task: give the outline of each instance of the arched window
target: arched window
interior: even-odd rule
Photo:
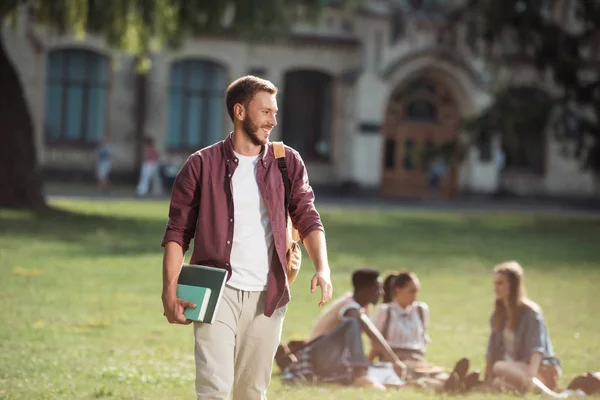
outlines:
[[[90,51],[75,49],[63,49],[49,52],[47,63],[46,92],[45,105],[45,122],[44,126],[45,140],[50,143],[70,142],[75,143],[96,143],[104,136],[106,113],[106,100],[108,84],[108,58]]]
[[[200,60],[184,60],[172,64],[170,72],[169,103],[167,135],[167,146],[172,149],[194,149],[206,147],[222,139],[225,135],[224,126],[224,118],[225,114],[224,99],[227,82],[225,69],[220,65],[210,61]]]
[[[286,73],[285,78],[282,129],[284,142],[298,150],[305,160],[311,160],[328,161],[331,154],[331,126],[332,122],[333,80],[330,75],[318,71],[304,70],[298,70]]]
[[[405,118],[409,120],[420,121],[437,121],[437,107],[430,101],[426,99],[414,99],[406,104],[405,109]]]

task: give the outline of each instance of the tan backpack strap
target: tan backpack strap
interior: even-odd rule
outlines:
[[[277,159],[281,158],[285,158],[285,152],[283,142],[272,142],[274,151],[275,158]]]
[[[283,142],[273,142],[274,155],[277,160],[279,169],[281,173],[282,178],[284,185],[285,194],[284,201],[284,207],[285,213],[286,227],[288,226],[289,212],[289,207],[291,195],[291,187],[290,180],[288,174],[287,167],[285,159],[285,151],[284,147]]]

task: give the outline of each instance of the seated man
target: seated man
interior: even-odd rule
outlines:
[[[307,343],[293,354],[287,354],[289,362],[287,366],[277,362],[285,369],[281,379],[291,381],[322,381],[337,382],[381,389],[386,389],[383,385],[372,380],[366,375],[370,363],[366,357],[360,332],[365,332],[371,340],[380,345],[392,361],[397,374],[402,377],[406,368],[365,314],[365,308],[379,301],[381,294],[381,284],[378,271],[370,269],[359,269],[352,274],[353,293],[346,293],[324,310],[315,323]],[[281,358],[287,346],[280,346],[277,357]]]

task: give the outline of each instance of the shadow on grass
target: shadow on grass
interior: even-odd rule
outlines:
[[[57,208],[49,208],[41,211],[6,213],[0,213],[0,235],[5,235],[13,237],[21,237],[25,240],[38,241],[57,241],[72,244],[75,252],[91,256],[122,255],[139,254],[160,251],[160,242],[164,234],[167,220],[162,221],[154,219],[88,214]]]
[[[600,223],[596,220],[589,221],[579,218],[553,218],[518,215],[486,215],[451,213],[405,212],[392,211],[380,212],[349,210],[341,212],[323,208],[322,217],[327,233],[329,252],[367,260],[385,257],[396,260],[420,258],[440,261],[441,268],[445,259],[475,257],[495,261],[517,259],[525,263],[532,262],[537,265],[566,264],[597,268],[600,264],[600,247],[597,243],[600,233]],[[98,214],[88,214],[62,209],[52,208],[45,211],[17,215],[0,212],[0,233],[21,237],[26,240],[66,242],[74,246],[69,251],[76,255],[96,256],[141,254],[161,251],[159,245],[165,230],[166,220],[140,216],[113,216]]]

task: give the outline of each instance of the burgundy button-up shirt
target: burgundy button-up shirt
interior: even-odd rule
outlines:
[[[185,253],[188,249],[191,239],[194,238],[194,247],[190,263],[195,264],[206,265],[225,269],[229,272],[227,280],[231,277],[230,257],[233,239],[234,210],[231,179],[236,170],[238,161],[233,150],[231,133],[225,140],[198,151],[189,157],[177,175],[173,188],[166,231],[162,242],[162,246],[169,242],[175,242],[181,245]],[[291,299],[286,276],[286,231],[284,201],[285,193],[281,173],[274,155],[272,144],[267,144],[257,165],[256,178],[261,196],[264,201],[271,224],[276,255],[272,259],[268,274],[266,300],[264,314],[270,317],[276,309],[285,305]],[[286,160],[291,189],[289,213],[294,225],[298,230],[302,240],[313,230],[324,230],[320,217],[314,205],[314,193],[309,183],[305,166],[298,152],[285,145]]]

